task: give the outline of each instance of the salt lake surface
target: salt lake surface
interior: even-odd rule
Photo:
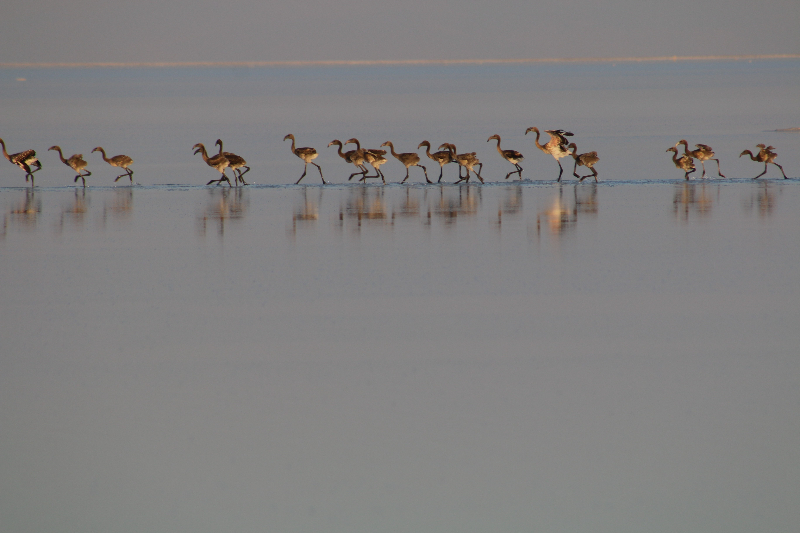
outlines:
[[[499,66],[255,69],[1,70],[2,136],[11,152],[35,147],[44,165],[31,192],[18,169],[6,163],[0,171],[0,528],[9,531],[394,531],[711,531],[796,531],[800,504],[800,134],[770,131],[800,125],[800,61],[779,61]],[[478,152],[488,184],[452,185],[456,169],[445,168],[446,185],[426,186],[412,170],[411,185],[347,185],[348,168],[326,143],[355,136],[371,146],[389,140],[409,152],[423,139]],[[523,134],[528,126],[571,129],[581,150],[598,150],[601,183],[554,182],[559,167]],[[251,162],[248,188],[203,187],[215,175],[190,148],[218,138]],[[683,180],[664,150],[682,138],[714,146],[727,179]],[[287,132],[322,152],[317,160],[333,186],[321,187],[315,169],[296,187],[303,165],[281,140]],[[112,187],[115,171],[89,152],[96,145],[134,157],[136,187]],[[86,189],[71,187],[73,174],[46,148],[54,144],[85,156],[93,173]],[[503,180],[510,167],[485,139],[495,133],[526,155],[523,183]],[[789,181],[772,167],[765,179],[752,180],[764,167],[737,155],[761,142],[775,146]],[[382,169],[393,183],[406,173],[392,159]]]

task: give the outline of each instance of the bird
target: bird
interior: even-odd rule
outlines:
[[[585,166],[590,169],[595,180],[597,182],[598,173],[593,167],[599,160],[599,158],[596,151],[594,151],[582,154],[577,154],[577,147],[575,143],[571,143],[567,146],[572,149],[571,155],[575,161],[575,165],[573,171],[573,175],[581,181],[590,176],[591,175],[579,176],[576,171],[578,166]]]
[[[375,178],[380,177],[385,185],[385,177],[379,167],[388,161],[385,157],[388,151],[381,149],[372,149],[362,148],[358,139],[356,138],[351,138],[344,143],[347,144],[356,144],[356,159],[363,157],[362,166],[366,171],[366,168],[363,163],[368,163],[376,169],[376,176],[369,176],[365,173],[359,181],[364,181],[369,178]]]
[[[338,145],[338,155],[348,163],[354,164],[361,172],[354,172],[349,176],[348,181],[352,179],[353,176],[361,174],[362,178],[366,175],[368,171],[364,165],[365,159],[363,154],[359,149],[345,152],[342,152],[343,146],[342,142],[336,138],[328,144],[328,148],[333,145]]]
[[[418,166],[422,168],[425,174],[426,183],[434,183],[429,180],[426,167],[420,164],[420,156],[416,153],[396,153],[392,141],[386,141],[380,145],[390,147],[391,154],[405,166],[407,170],[406,177],[400,182],[403,183],[409,178],[409,171],[411,166]]]
[[[539,144],[540,132],[537,127],[530,127],[525,131],[526,136],[528,132],[533,131],[536,133],[535,145],[542,151],[551,155],[555,158],[559,165],[560,171],[557,181],[560,181],[563,173],[563,167],[558,159],[571,155],[567,148],[569,142],[565,136],[573,136],[573,133],[562,130],[544,130],[550,136],[550,140],[544,145]]]
[[[696,149],[690,151],[688,147],[688,142],[685,140],[680,140],[678,144],[684,144],[685,155],[701,161],[701,164],[703,171],[701,178],[705,176],[706,174],[704,167],[704,161],[709,160],[717,161],[718,167],[718,172],[719,176],[725,178],[721,171],[718,159],[714,158],[715,154],[713,150],[710,146],[702,144],[695,144]]]
[[[132,180],[133,170],[128,168],[133,162],[132,158],[126,155],[118,155],[108,158],[103,148],[98,146],[92,150],[92,153],[99,151],[101,154],[104,161],[114,167],[122,168],[126,173],[116,176],[115,183],[121,178],[125,176],[129,176],[132,185]]]
[[[66,159],[65,159],[59,146],[55,145],[49,148],[48,151],[51,150],[58,151],[61,161],[78,173],[75,177],[74,182],[77,183],[78,179],[82,179],[83,185],[85,188],[86,184],[85,178],[91,175],[90,171],[86,170],[87,163],[83,158],[83,154],[75,154]],[[81,173],[85,171],[85,174]]]
[[[307,170],[307,165],[310,163],[318,168],[323,184],[327,184],[322,174],[320,166],[312,161],[314,159],[318,156],[316,149],[308,147],[295,148],[295,137],[293,134],[289,134],[284,137],[284,141],[288,139],[292,139],[291,150],[294,154],[305,162],[304,172],[303,173],[296,183],[297,185],[305,177]]]
[[[448,148],[451,152],[454,158],[459,165],[459,179],[456,183],[460,183],[462,180],[468,182],[470,177],[470,171],[474,171],[481,183],[485,183],[479,172],[482,168],[482,164],[477,157],[475,152],[458,154],[455,145],[451,143],[444,143],[437,148],[440,150],[444,147]],[[461,174],[461,167],[464,167],[467,171],[466,176],[462,177]],[[474,170],[474,166],[479,166],[479,170]]]
[[[426,155],[431,159],[437,162],[440,166],[440,175],[436,183],[440,183],[443,176],[443,166],[450,163],[455,162],[452,152],[450,150],[438,151],[432,154],[430,151],[431,146],[428,140],[424,140],[418,145],[418,149],[426,145]]]
[[[676,168],[680,169],[685,171],[685,179],[688,180],[690,174],[696,171],[693,160],[690,156],[684,155],[679,158],[678,156],[677,143],[676,146],[670,148],[665,151],[667,152],[671,151],[675,153],[672,157],[673,162]]]
[[[508,173],[505,179],[508,179],[511,174],[517,173],[521,180],[522,167],[518,163],[524,159],[524,157],[520,152],[511,149],[503,150],[500,145],[501,139],[499,135],[495,134],[488,138],[487,143],[493,139],[497,140],[497,150],[503,158],[515,165],[517,170]]]
[[[245,159],[238,155],[230,152],[223,151],[223,143],[221,139],[218,139],[214,144],[219,146],[219,151],[229,162],[229,167],[234,172],[235,178],[235,182],[238,186],[238,182],[241,181],[243,185],[250,185],[243,179],[243,174],[249,172],[250,168]],[[243,172],[239,169],[245,168],[247,169]]]
[[[771,163],[780,169],[785,179],[788,179],[782,167],[774,161],[777,156],[777,153],[773,152],[774,147],[762,144],[758,144],[759,150],[758,154],[754,155],[750,150],[744,150],[739,157],[741,157],[748,153],[752,161],[764,162],[765,166],[764,171],[753,179],[757,179],[767,172],[767,165]]]
[[[5,142],[0,137],[0,145],[2,145],[3,154],[8,161],[18,166],[26,172],[25,178],[27,183],[29,175],[32,188],[34,185],[34,178],[33,173],[41,169],[41,165],[36,156],[36,152],[31,149],[21,152],[9,155],[6,149]],[[31,171],[31,166],[37,167],[36,170]]]
[[[215,182],[219,184],[223,181],[225,181],[231,186],[230,180],[225,173],[225,168],[229,167],[229,162],[225,156],[219,153],[211,157],[208,156],[205,146],[201,143],[198,143],[193,146],[194,154],[201,153],[203,159],[207,165],[215,169],[221,173],[222,177],[217,180],[211,180],[206,184],[209,185]]]

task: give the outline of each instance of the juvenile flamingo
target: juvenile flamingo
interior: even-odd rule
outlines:
[[[338,155],[348,163],[354,164],[361,172],[353,172],[348,178],[349,182],[353,176],[360,174],[363,178],[368,172],[364,164],[365,160],[363,151],[359,150],[352,150],[342,153],[343,146],[341,140],[335,139],[328,144],[328,148],[333,145],[338,145]]]
[[[420,156],[416,153],[396,153],[392,141],[387,141],[380,145],[383,146],[389,146],[392,155],[402,163],[406,167],[407,171],[406,177],[400,182],[403,183],[409,178],[409,171],[411,166],[418,166],[422,168],[425,174],[426,183],[434,183],[429,180],[426,167],[420,164]]]
[[[557,181],[561,181],[563,170],[559,159],[570,155],[568,148],[568,141],[565,136],[573,136],[573,133],[562,130],[544,130],[550,136],[550,140],[544,145],[539,144],[540,132],[537,127],[530,127],[525,132],[526,136],[528,132],[533,131],[536,133],[535,145],[542,151],[553,156],[559,165],[560,171]]]
[[[99,151],[104,161],[114,167],[122,168],[126,172],[116,177],[114,181],[116,183],[121,178],[125,176],[129,176],[132,185],[132,180],[133,170],[128,168],[133,162],[132,158],[126,155],[118,155],[108,158],[103,148],[101,147],[97,147],[92,150],[92,153]]]
[[[692,158],[690,156],[684,155],[679,158],[678,156],[677,143],[676,147],[672,147],[666,150],[666,152],[674,152],[672,159],[675,167],[684,171],[685,171],[685,179],[688,180],[690,174],[696,171]]]
[[[718,158],[714,158],[715,154],[713,150],[710,146],[702,144],[695,144],[696,149],[690,151],[688,147],[688,142],[685,140],[680,140],[677,144],[683,144],[685,155],[695,159],[700,160],[703,172],[701,178],[705,176],[706,174],[704,167],[704,161],[709,160],[717,161],[718,167],[718,176],[725,178],[721,171]]]
[[[497,150],[503,158],[515,165],[516,170],[508,173],[505,179],[508,179],[511,174],[517,173],[521,180],[522,167],[518,163],[524,159],[524,157],[520,152],[511,149],[503,150],[500,145],[501,139],[499,135],[495,134],[488,138],[487,143],[493,139],[497,140]]]
[[[21,152],[9,155],[7,152],[4,141],[0,137],[0,145],[2,145],[3,154],[8,161],[18,166],[26,172],[25,178],[27,183],[29,175],[32,188],[34,185],[34,178],[33,173],[41,169],[41,164],[37,159],[35,151],[31,149]],[[36,170],[31,170],[30,166],[37,166]]]
[[[304,172],[303,173],[296,183],[297,185],[305,177],[307,170],[307,165],[310,163],[318,168],[323,184],[327,184],[321,172],[321,167],[312,161],[314,159],[318,156],[316,149],[308,147],[295,148],[295,137],[292,133],[285,136],[283,140],[292,139],[291,150],[294,154],[305,162]]]
[[[594,151],[582,154],[577,154],[577,147],[575,143],[571,143],[567,146],[572,149],[571,155],[575,161],[575,165],[572,174],[582,182],[586,178],[593,176],[596,182],[598,181],[598,173],[593,167],[599,160],[599,158],[596,151]],[[577,171],[577,166],[585,166],[592,171],[591,175],[582,176],[578,176]]]
[[[440,183],[443,176],[443,166],[450,163],[455,162],[452,152],[450,150],[438,151],[432,154],[430,151],[431,145],[426,139],[418,145],[418,149],[426,145],[426,155],[432,160],[436,161],[440,166],[440,175],[436,183]]]
[[[364,181],[369,178],[375,178],[380,177],[385,185],[385,177],[379,167],[388,161],[385,156],[388,151],[381,149],[374,149],[362,148],[358,139],[356,138],[351,138],[345,144],[356,144],[356,151],[364,158],[364,162],[369,163],[376,171],[376,175],[374,176],[363,175],[359,181]]]
[[[78,179],[82,179],[84,188],[86,185],[85,178],[91,175],[90,171],[86,170],[87,163],[83,158],[83,154],[75,154],[66,159],[65,159],[59,146],[55,145],[47,149],[58,151],[61,161],[78,173],[75,177],[74,182],[77,183]],[[85,174],[81,173],[85,171]]]
[[[774,147],[770,146],[768,147],[763,144],[756,145],[761,149],[755,156],[750,150],[744,150],[739,157],[748,154],[753,161],[763,162],[765,165],[764,171],[753,179],[757,179],[767,172],[767,165],[771,163],[780,169],[785,179],[788,179],[782,167],[774,161],[777,156],[777,153],[773,152]]]
[[[470,171],[474,171],[481,183],[485,183],[479,172],[482,168],[482,164],[477,157],[475,152],[458,154],[455,145],[451,143],[444,143],[439,146],[440,151],[444,147],[448,148],[451,152],[454,158],[459,165],[459,179],[456,183],[460,183],[462,180],[468,182],[470,178]],[[464,167],[467,171],[466,176],[462,177],[461,174],[461,167]],[[473,166],[479,166],[479,170],[474,170]]]
[[[236,186],[240,180],[243,185],[250,185],[243,179],[243,174],[249,172],[250,168],[247,164],[246,160],[240,156],[231,152],[223,151],[223,143],[221,139],[218,139],[214,144],[219,146],[219,151],[229,162],[229,167],[234,173]],[[241,168],[247,168],[243,173]]]
[[[202,143],[198,143],[193,146],[194,154],[201,153],[203,159],[207,165],[215,169],[221,173],[222,177],[217,180],[211,180],[206,184],[209,185],[217,181],[218,185],[222,181],[226,181],[229,185],[229,187],[232,186],[227,176],[224,171],[229,166],[229,162],[225,156],[220,153],[210,157],[208,155],[205,147]]]

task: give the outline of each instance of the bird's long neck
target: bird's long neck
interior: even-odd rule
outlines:
[[[676,148],[673,152],[673,156],[672,157],[673,161],[677,166],[680,160],[680,159],[678,156],[678,152]]]
[[[100,152],[102,157],[105,162],[109,163],[112,162],[108,159],[104,150],[102,147],[99,147],[97,151],[99,151]]]
[[[395,157],[398,158],[400,154],[396,153],[393,144],[390,142],[389,142],[385,145],[389,146],[391,154]]]
[[[341,142],[337,141],[334,144],[338,145],[338,154],[341,158],[346,159],[346,155],[343,152],[343,146]]]
[[[534,141],[536,146],[541,150],[545,152],[546,152],[546,150],[545,145],[541,145],[539,142],[540,138],[540,132],[537,127],[533,130],[536,134],[535,141]]]
[[[10,161],[11,160],[10,156],[7,152],[5,144],[3,140],[1,138],[0,140],[0,145],[2,145],[2,151],[5,158]]]
[[[201,155],[205,162],[208,163],[210,159],[207,153],[206,149],[204,145],[200,145]]]
[[[219,151],[218,155],[222,155],[223,153],[223,142],[221,141],[217,141],[219,142],[215,143],[219,145]]]
[[[503,155],[503,151],[500,146],[500,142],[501,142],[499,138],[496,138],[497,144],[496,148],[498,152],[502,155]]]
[[[688,142],[684,141],[681,141],[675,145],[676,149],[679,145],[683,144],[684,148],[684,155],[688,157],[692,157],[692,154],[688,148]],[[677,152],[676,150],[676,154],[677,156]]]
[[[750,156],[751,160],[755,161],[759,161],[759,158],[755,156],[754,155],[750,150],[745,150],[742,154],[743,156],[745,152],[746,153]]]
[[[429,158],[434,159],[430,151],[431,147],[429,143],[427,143],[425,144],[426,148],[426,154]]]
[[[65,164],[69,164],[68,161],[64,158],[61,150],[60,147],[56,147],[55,149],[58,153],[61,161]]]
[[[291,138],[290,136],[291,142],[291,151],[294,153],[296,153],[295,143],[295,139],[293,135]]]

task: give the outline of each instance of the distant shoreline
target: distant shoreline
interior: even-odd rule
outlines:
[[[0,63],[0,68],[6,69],[15,68],[186,68],[233,67],[256,68],[282,67],[337,66],[385,66],[452,65],[515,64],[560,63],[611,63],[634,62],[721,61],[763,60],[768,59],[800,59],[800,54],[770,54],[764,55],[682,56],[587,58],[472,59],[446,60],[338,60],[316,61],[273,61],[189,62],[22,62],[15,63],[7,62]]]

